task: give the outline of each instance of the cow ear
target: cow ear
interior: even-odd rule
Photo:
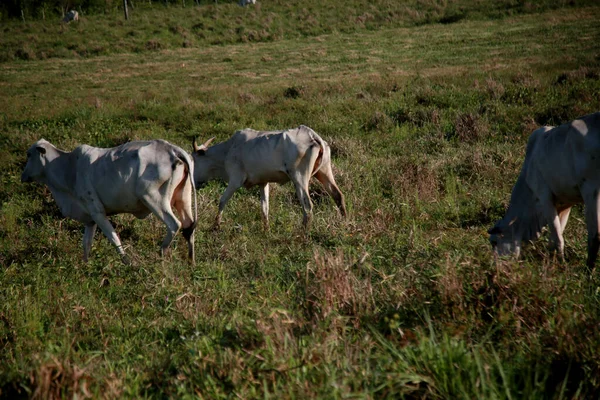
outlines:
[[[45,148],[41,146],[37,146],[36,149],[40,154],[44,155],[46,153],[46,149]]]
[[[488,234],[492,235],[494,234],[498,234],[502,232],[500,228],[498,226],[494,226],[488,230]]]

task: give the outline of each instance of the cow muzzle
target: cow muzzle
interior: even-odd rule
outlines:
[[[21,182],[24,183],[32,182],[32,180],[30,176],[24,173],[21,176]]]

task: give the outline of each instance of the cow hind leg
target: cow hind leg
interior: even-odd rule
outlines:
[[[297,197],[303,209],[303,225],[305,232],[308,232],[310,224],[312,217],[312,203],[309,192],[308,187],[310,176],[308,173],[303,173],[302,171],[298,171],[290,177],[295,187]]]
[[[170,202],[166,202],[164,196],[157,196],[147,195],[141,199],[148,209],[160,219],[164,222],[167,228],[167,233],[162,243],[160,252],[163,257],[167,252],[168,254],[170,244],[182,225],[181,224],[174,214],[171,208]]]
[[[329,165],[324,166],[318,171],[316,172],[315,177],[323,186],[327,192],[334,200],[342,216],[346,217],[347,213],[346,212],[345,201],[344,196],[338,186],[336,185],[330,163]]]
[[[308,232],[312,215],[312,203],[309,192],[309,181],[320,153],[320,147],[316,146],[311,146],[306,152],[298,164],[295,170],[289,174],[290,178],[295,186],[297,196],[303,208],[303,226],[306,234]]]
[[[585,208],[585,213],[588,236],[588,251],[587,264],[588,268],[592,269],[594,268],[600,246],[600,238],[599,234],[600,222],[600,218],[599,213],[600,211],[598,191],[596,188],[584,188],[583,193]]]
[[[301,204],[303,208],[303,226],[306,232],[308,231],[312,217],[312,203],[310,199],[310,195],[308,189],[308,180],[301,176],[297,176],[299,177],[292,178],[296,189],[296,193],[297,197]]]

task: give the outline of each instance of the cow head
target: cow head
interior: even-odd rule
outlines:
[[[195,137],[192,144],[193,146],[194,172],[194,179],[196,187],[199,188],[205,185],[209,181],[214,178],[211,173],[213,169],[213,162],[207,154],[208,147],[215,137],[209,139],[201,145],[198,145]]]
[[[27,182],[38,181],[44,178],[45,174],[45,168],[47,161],[47,152],[51,146],[50,143],[43,139],[41,139],[32,145],[27,151],[27,161],[21,177],[21,182]]]
[[[501,226],[501,220],[495,226],[488,230],[490,244],[491,244],[493,252],[499,256],[506,256],[513,255],[518,257],[520,253],[521,243],[514,231],[513,227],[510,225],[505,227]]]

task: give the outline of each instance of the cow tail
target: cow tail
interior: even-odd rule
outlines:
[[[188,173],[188,178],[190,181],[192,188],[193,197],[194,201],[194,221],[192,227],[195,229],[198,220],[197,211],[197,196],[194,179],[193,178],[193,162],[187,153],[183,150],[179,148],[175,148],[175,153],[176,157],[182,161],[187,167]]]
[[[328,165],[330,162],[330,148],[328,144],[315,132],[309,128],[309,134],[312,140],[320,147],[319,153],[312,172],[312,176],[318,172],[322,165]]]

